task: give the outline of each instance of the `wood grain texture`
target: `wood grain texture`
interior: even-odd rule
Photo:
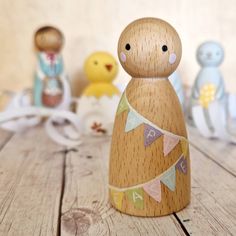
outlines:
[[[108,201],[108,191],[107,187],[108,181],[108,162],[110,147],[110,139],[100,137],[96,138],[91,138],[84,140],[85,145],[80,147],[78,152],[71,152],[67,154],[66,162],[65,185],[62,206],[61,229],[61,233],[66,236],[73,235],[115,235],[119,236],[130,235],[185,235],[177,221],[173,215],[167,217],[163,217],[158,219],[154,218],[143,218],[130,216],[122,214],[111,207]]]
[[[236,184],[235,177],[217,164],[195,148],[191,147],[192,163],[192,197],[191,204],[185,209],[177,214],[187,231],[193,235],[236,235]],[[192,134],[190,131],[190,139]]]
[[[208,235],[236,235],[236,184],[234,175],[224,167],[220,165],[201,150],[191,147],[192,181],[192,193],[191,204],[174,216],[172,215],[156,218],[135,217],[120,213],[110,206],[108,199],[108,162],[110,147],[110,137],[83,138],[84,145],[79,148],[78,152],[68,151],[66,156],[61,152],[62,148],[52,143],[42,128],[35,128],[24,134],[14,136],[4,145],[0,153],[0,235],[28,236],[37,235],[80,235],[84,236],[91,235],[116,235],[121,236],[128,235],[132,236],[143,235]],[[3,136],[9,133],[0,131],[0,141],[5,140]],[[230,146],[227,151],[232,154],[235,150],[234,146]],[[189,128],[189,137],[191,141],[192,135],[193,130]],[[195,143],[201,142],[203,138],[199,137]],[[228,159],[228,166],[233,159]],[[212,150],[212,143],[208,149]],[[181,221],[182,228],[177,220]]]
[[[128,112],[124,112],[116,117],[111,148],[110,163],[110,176],[109,183],[114,186],[121,187],[126,187],[144,183],[154,178],[169,168],[172,164],[176,162],[182,153],[180,143],[175,147],[168,156],[164,157],[163,150],[163,137],[161,137],[152,144],[145,148],[144,143],[144,125],[142,125],[132,131],[125,133],[124,129]],[[136,111],[161,128],[181,136],[187,137],[183,114],[178,99],[171,86],[168,80],[162,79],[132,79],[126,90],[128,101]],[[144,210],[137,210],[125,197],[123,203],[122,212],[137,215],[151,216],[164,215],[178,211],[188,204],[190,200],[190,160],[189,153],[186,157],[188,165],[188,172],[186,176],[176,171],[176,189],[173,193],[167,187],[162,184],[162,200],[159,204],[146,194],[144,196]]]
[[[119,55],[121,64],[125,70],[130,75],[135,78],[144,78],[167,77],[174,72],[179,64],[181,58],[182,52],[182,48],[180,39],[175,29],[168,23],[163,20],[156,18],[141,18],[129,24],[124,30],[121,34],[118,44],[118,55]],[[175,53],[176,59],[174,63],[169,64],[169,56],[173,53]],[[126,61],[122,60],[121,54],[126,55]],[[166,52],[161,48],[164,46],[166,47]],[[129,45],[129,48],[127,49],[126,45]]]
[[[26,133],[15,135],[5,146],[0,153],[0,235],[22,235],[26,236],[37,235],[48,235],[50,236],[58,234],[58,223],[60,204],[63,167],[63,154],[58,152],[61,148],[51,142],[46,135],[44,130],[40,128],[35,128]]]

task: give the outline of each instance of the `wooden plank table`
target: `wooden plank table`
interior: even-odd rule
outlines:
[[[182,211],[165,217],[153,218],[132,217],[118,212],[109,206],[107,188],[108,166],[110,138],[106,137],[88,138],[83,138],[83,145],[76,149],[67,150],[51,141],[40,126],[21,134],[13,134],[0,130],[0,235],[14,235],[18,236],[39,235],[112,235],[126,236],[149,235],[236,235],[236,146],[228,144],[215,140],[208,140],[201,137],[194,128],[189,127],[189,137],[191,144],[192,188],[192,195],[191,204]]]

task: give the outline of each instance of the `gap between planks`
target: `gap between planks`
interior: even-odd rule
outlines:
[[[0,152],[4,147],[10,140],[13,136],[13,133],[6,131],[2,129],[0,129]]]

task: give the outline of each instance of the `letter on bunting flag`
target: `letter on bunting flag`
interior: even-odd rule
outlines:
[[[123,94],[119,103],[117,111],[117,115],[118,115],[124,111],[128,109],[128,104],[127,103],[125,94]]]
[[[177,137],[166,134],[164,134],[163,144],[164,146],[163,153],[164,151],[164,156],[167,156],[174,148],[179,142],[179,138]]]
[[[163,174],[161,178],[161,182],[165,185],[172,191],[176,190],[175,189],[176,177],[176,173],[175,166],[173,166],[169,169]]]
[[[122,206],[123,196],[124,196],[124,192],[122,192],[111,189],[111,194],[113,202],[117,208],[117,209],[121,210]]]
[[[144,201],[143,196],[143,189],[141,188],[134,188],[136,189],[132,189],[126,190],[126,195],[127,195],[129,200],[133,203],[135,207],[139,209],[143,209],[144,204],[143,201]]]
[[[145,147],[149,146],[150,145],[158,138],[162,135],[162,132],[161,132],[157,129],[147,124],[145,124],[144,131],[144,143]]]
[[[184,157],[183,154],[180,159],[177,163],[176,165],[176,169],[177,169],[182,172],[182,173],[187,174],[187,161]]]
[[[154,179],[153,181],[146,183],[143,187],[144,191],[149,195],[155,200],[158,202],[161,202],[161,184],[159,179]]]
[[[142,117],[140,116],[136,113],[132,111],[129,111],[126,122],[125,131],[126,132],[128,132],[134,129],[139,126],[139,125],[143,123]]]

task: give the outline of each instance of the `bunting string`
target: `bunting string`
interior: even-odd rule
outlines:
[[[126,96],[126,93],[124,92],[120,101],[117,111],[117,115],[118,115],[127,110],[128,110],[127,120],[126,121],[125,128],[125,132],[129,132],[134,129],[138,127],[139,125],[144,124],[144,146],[147,147],[153,143],[156,140],[162,136],[164,136],[163,139],[163,150],[164,156],[166,156],[174,149],[176,145],[180,142],[183,154],[186,156],[187,155],[188,147],[188,140],[183,136],[177,135],[163,129],[162,129],[137,112],[130,104]]]
[[[138,124],[136,127],[142,123],[144,123],[154,128],[162,133],[172,137],[174,138],[183,139],[187,141],[188,143],[188,140],[183,136],[179,136],[181,135],[174,134],[166,130],[162,129],[137,112],[131,105],[128,100],[126,94],[126,92],[124,92],[122,96],[121,100],[118,107],[117,114],[118,115],[126,110],[129,110],[129,114],[127,115],[133,116],[138,118],[137,122]],[[127,131],[129,131],[128,128]],[[127,127],[127,122],[126,125]],[[131,112],[131,115],[130,114]]]
[[[176,170],[185,175],[187,174],[187,160],[185,159],[183,153],[174,164],[161,174],[154,178],[144,183],[128,187],[122,188],[117,187],[112,185],[109,185],[110,192],[114,203],[118,209],[121,209],[124,196],[126,195],[129,200],[133,203],[136,208],[142,209],[144,205],[144,201],[143,194],[144,191],[157,202],[161,202],[161,183],[168,187],[168,188],[171,192],[175,191],[176,181]]]
[[[158,176],[157,176],[153,179],[152,179],[149,181],[148,182],[136,185],[124,188],[120,188],[110,185],[109,184],[109,188],[115,190],[119,191],[123,191],[123,192],[130,189],[143,187],[143,186],[152,182],[158,179],[161,179],[162,176],[166,176],[167,172],[168,174],[172,168],[177,166],[177,168],[178,168],[177,164],[181,161],[182,163],[183,159],[185,160],[184,156],[182,155],[181,155],[176,162],[165,171],[161,174]],[[188,172],[186,171],[182,172],[185,174]],[[184,164],[186,166],[187,166],[185,162]],[[183,167],[183,164],[182,165]]]

